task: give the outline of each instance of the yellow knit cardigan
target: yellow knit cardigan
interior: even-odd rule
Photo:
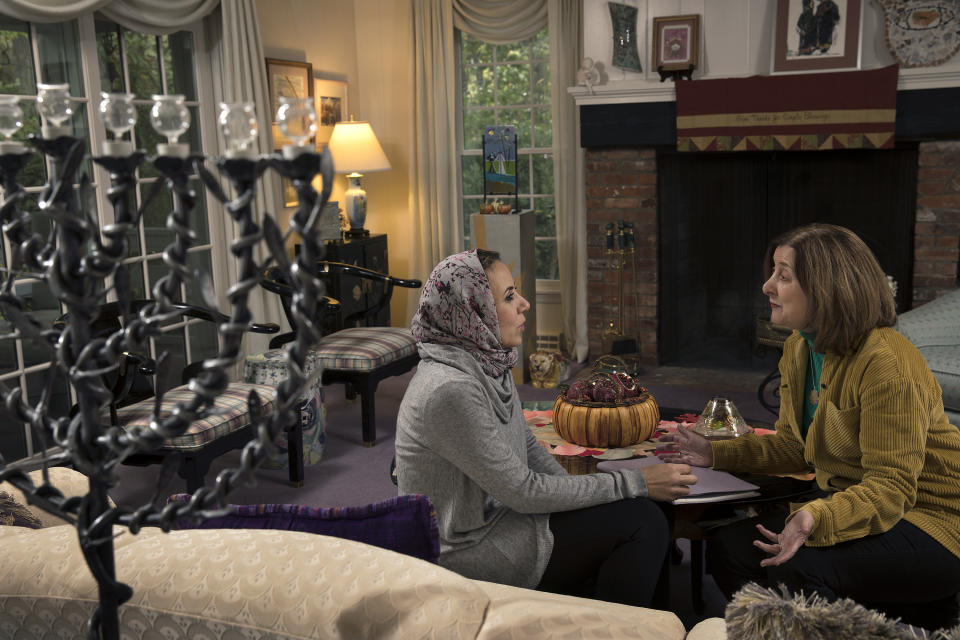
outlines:
[[[887,531],[903,518],[920,528],[960,558],[960,430],[950,424],[944,412],[941,389],[919,351],[892,327],[871,330],[856,353],[848,356],[826,355],[822,369],[819,405],[804,443],[800,430],[808,349],[805,341],[797,331],[787,339],[779,366],[781,377],[781,404],[775,435],[757,436],[751,434],[732,440],[713,442],[714,468],[759,473],[815,472],[817,483],[830,496],[792,507],[790,517],[801,508],[813,514],[815,525],[806,545],[827,546]]]

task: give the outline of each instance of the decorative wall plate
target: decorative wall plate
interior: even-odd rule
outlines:
[[[941,65],[955,55],[960,47],[960,0],[876,0],[885,11],[886,39],[889,50],[902,67],[914,68]]]

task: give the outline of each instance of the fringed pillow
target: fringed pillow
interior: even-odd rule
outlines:
[[[21,503],[8,493],[0,490],[0,526],[17,526],[35,529],[41,528],[42,524],[39,518],[25,505]]]
[[[727,607],[725,614],[727,637],[742,640],[766,640],[772,638],[787,640],[844,640],[848,639],[879,640],[960,640],[960,627],[931,632],[889,619],[884,614],[867,608],[847,598],[830,602],[816,594],[807,597],[802,594],[792,595],[782,584],[779,592],[750,582],[735,594]]]

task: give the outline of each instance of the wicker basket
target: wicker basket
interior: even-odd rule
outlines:
[[[558,434],[566,441],[586,447],[612,448],[629,446],[648,439],[653,433],[660,420],[659,408],[653,396],[645,392],[638,397],[628,399],[621,403],[604,403],[569,400],[563,396],[559,396],[554,405],[554,426]]]

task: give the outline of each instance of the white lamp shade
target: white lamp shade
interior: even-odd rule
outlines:
[[[335,172],[340,173],[366,173],[389,170],[391,166],[368,121],[350,121],[336,123],[329,142],[330,151],[333,158]]]

